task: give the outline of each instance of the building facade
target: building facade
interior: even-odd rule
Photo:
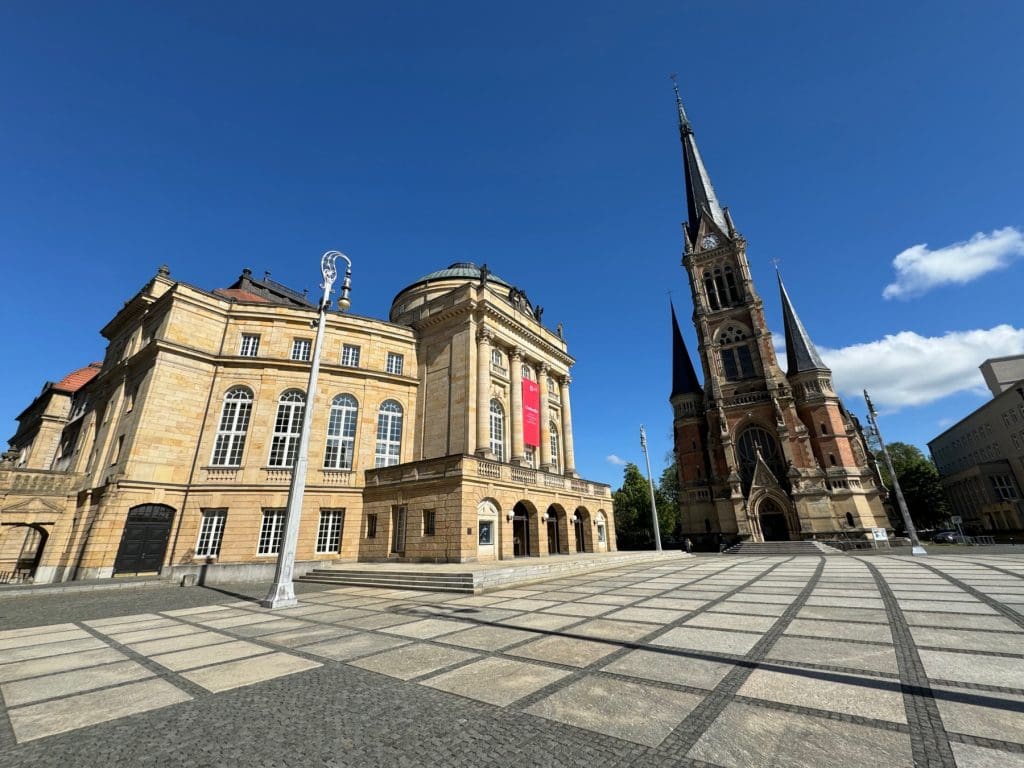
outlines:
[[[614,550],[612,498],[608,486],[580,479],[575,469],[569,373],[574,361],[561,334],[545,327],[525,292],[474,264],[461,263],[428,275],[397,293],[388,321],[329,312],[315,403],[305,402],[317,309],[305,296],[246,270],[231,287],[210,292],[176,280],[163,267],[102,329],[108,352],[90,381],[73,394],[53,426],[35,430],[37,441],[22,439],[0,467],[0,537],[21,535],[29,527],[45,539],[33,557],[36,582],[153,572],[202,574],[207,582],[272,576],[305,407],[313,408],[309,465],[299,539],[299,570],[341,559],[464,562]],[[39,459],[31,468],[14,460],[28,452]]]
[[[857,421],[844,407],[833,387],[831,372],[822,361],[779,278],[788,367],[784,374],[778,363],[760,297],[755,289],[746,255],[746,241],[737,230],[727,209],[719,204],[677,90],[677,101],[689,220],[682,226],[685,246],[682,262],[689,279],[703,384],[699,382],[673,312],[673,386],[670,400],[674,415],[674,441],[681,492],[682,534],[699,539],[747,538],[754,541],[867,536],[870,529],[889,525],[882,502],[884,493]]]
[[[961,517],[965,531],[975,534],[1024,529],[1024,504],[1020,490],[1024,485],[1024,355],[986,360],[980,367],[993,398],[930,441],[929,449],[940,475],[943,488],[954,514]]]

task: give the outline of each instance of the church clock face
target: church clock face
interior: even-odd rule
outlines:
[[[708,234],[701,240],[701,244],[702,248],[706,249],[710,249],[716,247],[719,243],[718,237],[713,234]]]

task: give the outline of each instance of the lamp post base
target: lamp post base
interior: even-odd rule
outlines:
[[[923,546],[917,545],[918,546],[913,546],[911,551],[912,555],[916,556],[920,556],[927,555],[927,553]]]
[[[277,584],[273,585],[266,598],[260,601],[260,605],[265,608],[272,609],[291,607],[298,605],[298,601],[294,593],[293,584],[289,582],[284,584]]]

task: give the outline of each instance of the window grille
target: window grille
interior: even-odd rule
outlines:
[[[350,367],[359,367],[360,361],[360,347],[356,345],[343,344],[341,363],[343,366]]]
[[[272,440],[268,465],[272,467],[292,467],[296,460],[305,406],[305,395],[299,391],[291,390],[282,395],[279,402]]]
[[[253,357],[257,356],[260,342],[260,336],[256,334],[243,334],[242,337],[240,351],[239,355],[244,356]]]
[[[279,552],[284,529],[285,509],[264,509],[257,551],[257,555],[271,555]]]
[[[337,396],[333,399],[328,422],[327,438],[324,461],[324,468],[350,470],[353,464],[354,442],[358,413],[358,404],[355,398],[347,393]]]
[[[230,390],[225,394],[220,421],[211,460],[212,466],[240,466],[251,413],[253,396],[249,390],[243,387],[237,387]]]
[[[404,366],[404,356],[401,354],[390,352],[387,355],[386,369],[388,373],[396,375],[402,375]]]
[[[196,557],[215,557],[219,556],[224,527],[227,513],[227,509],[207,509],[202,511],[202,515],[195,553]]]
[[[291,355],[291,360],[306,361],[310,361],[311,345],[310,339],[297,339],[293,340]]]
[[[341,535],[343,526],[344,509],[321,509],[316,545],[316,554],[335,554],[340,552]]]
[[[401,405],[393,400],[388,400],[381,404],[378,416],[375,457],[375,467],[384,467],[396,465],[400,462],[403,410]]]

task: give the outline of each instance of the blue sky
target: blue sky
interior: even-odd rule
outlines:
[[[656,473],[671,445],[669,290],[692,349],[689,290],[680,261],[683,180],[669,73],[675,71],[718,195],[749,242],[750,267],[775,332],[782,324],[771,259],[778,259],[796,309],[829,363],[852,411],[864,414],[859,389],[872,388],[887,439],[922,444],[985,400],[976,366],[988,357],[1024,351],[1021,311],[1024,164],[1021,30],[1024,6],[1009,2],[945,3],[776,3],[678,2],[491,3],[5,3],[0,10],[0,257],[6,290],[0,308],[7,373],[0,388],[0,415],[13,435],[16,416],[47,380],[103,355],[99,327],[166,262],[180,280],[211,289],[231,283],[244,266],[299,288],[316,289],[320,253],[337,247],[353,257],[353,312],[383,318],[400,287],[454,261],[484,262],[544,307],[547,324],[562,322],[576,365],[573,392],[577,463],[583,476],[619,485],[622,470],[608,456],[641,462],[637,426],[646,423]]]

